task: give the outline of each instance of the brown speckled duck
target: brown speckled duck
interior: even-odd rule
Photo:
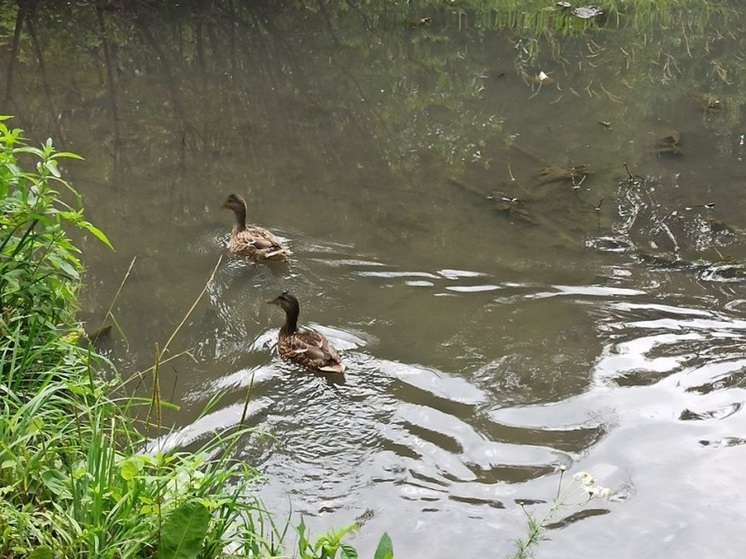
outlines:
[[[286,260],[290,252],[285,244],[271,232],[263,228],[246,226],[247,205],[243,197],[235,193],[231,193],[223,204],[223,208],[232,210],[237,221],[231,232],[228,244],[229,251],[236,255],[248,257],[258,261],[265,260]]]
[[[279,332],[278,349],[281,356],[315,371],[326,373],[344,373],[346,367],[342,362],[338,352],[321,333],[309,330],[298,330],[297,321],[300,310],[297,298],[286,290],[276,298],[266,303],[278,305],[286,312],[286,320]]]

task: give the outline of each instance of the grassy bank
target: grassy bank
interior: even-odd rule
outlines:
[[[66,232],[76,227],[108,244],[106,236],[84,218],[80,196],[63,177],[59,163],[77,154],[56,152],[50,140],[36,149],[23,141],[20,130],[7,127],[7,117],[0,117],[0,407],[0,556],[6,558],[131,558],[296,557],[309,558],[357,557],[354,548],[341,542],[352,527],[311,539],[303,522],[296,528],[266,512],[250,490],[258,475],[250,466],[231,460],[232,450],[243,433],[239,430],[221,435],[197,452],[146,451],[148,441],[130,412],[137,401],[114,398],[117,380],[104,380],[99,372],[113,369],[95,350],[82,332],[76,318],[82,270],[81,255]],[[390,540],[384,535],[375,558],[393,557]],[[284,548],[291,538],[295,542],[292,552]]]

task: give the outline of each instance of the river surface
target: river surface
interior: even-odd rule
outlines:
[[[257,433],[244,439],[239,456],[267,476],[256,488],[270,510],[301,515],[314,532],[358,522],[362,530],[350,537],[363,557],[371,557],[380,534],[389,532],[398,558],[507,557],[527,531],[527,514],[545,516],[561,482],[584,470],[614,492],[610,500],[586,500],[579,490],[553,515],[535,557],[737,557],[746,546],[746,376],[745,199],[743,76],[744,9],[735,1],[726,16],[688,11],[648,23],[611,18],[597,30],[536,40],[481,25],[478,16],[455,9],[369,12],[284,9],[262,2],[233,16],[205,3],[198,11],[145,20],[107,13],[103,23],[113,34],[109,77],[97,18],[86,11],[77,34],[45,15],[35,28],[43,51],[43,69],[30,37],[25,38],[3,110],[34,140],[52,136],[58,146],[85,156],[64,169],[84,198],[88,218],[109,234],[115,253],[87,238],[79,239],[88,268],[82,316],[91,325],[117,322],[104,347],[125,378],[149,366],[175,330],[166,361],[160,367],[162,395],[179,406],[164,415],[173,444],[193,445],[240,423],[249,390],[247,421]],[[274,342],[283,318],[278,308],[263,303],[285,290],[295,293],[301,304],[300,322],[323,331],[343,352],[348,371],[344,385],[305,372],[279,359]],[[287,238],[293,254],[287,266],[259,265],[230,257],[224,248],[233,217],[220,206],[234,190],[248,198],[249,220]],[[147,396],[152,378],[147,376],[131,390]],[[567,175],[567,168],[589,164],[592,174]]]

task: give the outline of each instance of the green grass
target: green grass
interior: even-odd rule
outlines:
[[[0,556],[7,559],[91,558],[102,559],[150,558],[285,557],[290,520],[279,522],[259,502],[252,490],[260,474],[250,466],[232,459],[236,446],[249,431],[245,426],[219,435],[196,452],[156,450],[134,420],[133,406],[162,406],[158,393],[157,370],[154,366],[154,398],[145,402],[113,396],[121,384],[101,377],[98,371],[114,369],[86,343],[76,316],[83,267],[77,250],[65,231],[71,227],[81,228],[109,245],[106,235],[84,219],[80,196],[62,176],[60,160],[81,158],[75,154],[56,152],[50,139],[39,148],[27,145],[18,129],[7,128],[7,117],[0,117],[0,424]],[[297,528],[297,550],[293,555],[308,559],[357,558],[355,549],[341,540],[354,526],[324,534],[311,541],[303,520]],[[384,535],[375,559],[394,557],[389,538]]]

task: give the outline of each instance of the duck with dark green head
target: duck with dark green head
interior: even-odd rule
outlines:
[[[321,333],[305,329],[299,329],[297,323],[300,310],[297,298],[286,290],[276,298],[266,303],[277,305],[285,311],[286,320],[279,332],[278,349],[281,356],[312,370],[324,373],[344,373],[346,366],[342,363],[339,353]]]

